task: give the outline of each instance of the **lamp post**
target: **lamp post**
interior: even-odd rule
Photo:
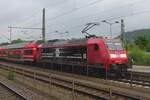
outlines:
[[[105,20],[102,20],[102,22],[109,24],[110,28],[109,26],[110,30],[110,36],[112,39],[112,25],[115,24],[119,23],[119,21],[115,21],[114,23],[109,22]]]

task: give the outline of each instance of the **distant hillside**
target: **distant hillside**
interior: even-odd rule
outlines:
[[[129,31],[131,32],[126,32],[124,36],[125,36],[126,40],[130,41],[134,41],[136,38],[136,37],[140,36],[144,36],[150,39],[150,29],[139,29],[141,30]]]

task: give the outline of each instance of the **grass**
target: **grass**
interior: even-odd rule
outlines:
[[[15,73],[11,71],[8,73],[8,79],[11,80],[15,80]]]

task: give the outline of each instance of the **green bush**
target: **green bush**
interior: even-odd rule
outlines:
[[[145,65],[150,65],[150,54],[145,54],[143,58],[145,59],[143,61]]]
[[[140,49],[136,47],[131,49],[128,51],[128,55],[130,59],[131,57],[133,60],[133,64],[140,65],[150,65],[150,54],[145,54],[144,51],[140,50]]]

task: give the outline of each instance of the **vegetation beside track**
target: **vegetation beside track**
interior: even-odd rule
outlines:
[[[130,59],[133,59],[133,64],[137,65],[141,65],[150,66],[150,54],[145,54],[144,51],[141,50],[137,48],[133,48],[129,50],[128,53]]]
[[[133,64],[137,65],[141,65],[150,66],[150,40],[145,36],[139,36],[132,42],[128,42],[126,47],[128,51],[128,55],[131,61],[132,58]]]
[[[15,73],[11,71],[10,71],[8,75],[8,79],[11,80],[15,80]]]

